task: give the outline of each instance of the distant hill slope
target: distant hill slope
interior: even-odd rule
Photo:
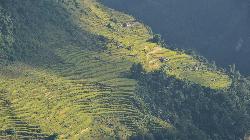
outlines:
[[[189,1],[181,0],[179,1],[171,0],[100,0],[109,6],[113,8],[130,14],[141,20],[152,28],[154,32],[160,33],[163,37],[172,47],[186,49],[191,49],[208,58],[216,61],[216,63],[224,67],[235,63],[237,67],[243,74],[250,74],[249,56],[250,52],[250,5],[249,0],[193,0]]]
[[[233,81],[233,77],[222,70],[216,68],[194,56],[191,56],[180,51],[175,51],[161,47],[161,42],[157,42],[147,27],[130,16],[107,8],[94,0],[48,0],[44,1],[36,0],[9,0],[0,2],[1,6],[6,12],[0,22],[6,23],[5,20],[12,21],[1,27],[8,29],[8,34],[1,30],[1,34],[13,37],[10,42],[7,36],[8,45],[4,44],[1,48],[11,47],[10,53],[2,49],[0,53],[7,55],[2,60],[6,61],[0,68],[0,139],[52,139],[56,137],[60,139],[127,139],[139,136],[156,137],[172,139],[178,139],[182,130],[177,129],[176,125],[165,117],[156,114],[154,109],[161,109],[161,107],[150,108],[151,102],[142,96],[150,96],[150,89],[155,86],[141,86],[141,81],[132,76],[136,63],[140,63],[142,67],[138,67],[136,75],[145,75],[161,71],[165,77],[171,77],[176,80],[176,88],[180,82],[187,83],[180,86],[196,86],[205,91],[221,92],[229,90]],[[160,85],[162,81],[152,80]]]

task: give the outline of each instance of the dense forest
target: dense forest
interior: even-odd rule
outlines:
[[[250,77],[245,76],[249,67],[247,54],[248,34],[247,22],[241,22],[244,18],[243,11],[247,12],[246,1],[242,0],[231,6],[243,9],[239,12],[234,11],[225,18],[235,21],[233,25],[223,26],[226,22],[222,23],[211,30],[202,26],[204,22],[214,24],[229,9],[223,8],[220,16],[205,20],[200,18],[206,13],[200,13],[184,6],[190,6],[196,1],[186,2],[156,0],[120,1],[110,3],[118,9],[125,10],[137,18],[109,8],[95,0],[0,0],[0,139],[6,140],[11,139],[36,139],[53,140],[57,139],[88,140],[123,140],[127,139],[138,140],[248,140],[250,136]],[[235,53],[230,54],[234,45],[229,45],[239,41],[236,61],[229,60],[222,65],[230,65],[223,68],[215,64],[222,64],[217,56],[210,57],[210,51],[215,51],[220,56],[224,49],[228,50],[222,57],[226,58]],[[190,17],[200,17],[186,25],[182,18],[189,19],[188,12],[179,12],[180,17],[169,14],[170,18],[162,18],[168,9],[175,11],[175,6],[184,5],[181,9],[196,13]],[[219,7],[214,0],[210,2],[214,3],[207,9]],[[196,50],[205,56],[195,53],[187,47]],[[200,28],[205,29],[208,34],[202,34],[204,30],[197,32]],[[199,35],[195,36],[190,34],[190,30]],[[218,51],[213,50],[220,45],[222,46]],[[154,10],[145,10],[150,5]],[[220,30],[224,35],[215,35]],[[241,66],[248,66],[244,71]],[[166,7],[167,2],[173,4]],[[221,36],[220,40],[212,40]],[[157,19],[152,20],[151,14]],[[201,1],[197,4],[202,4],[206,1]],[[237,19],[230,17],[237,15]],[[238,59],[243,61],[238,64]],[[201,5],[200,10],[205,9]],[[137,10],[142,11],[139,15]],[[217,61],[212,62],[210,58]],[[145,12],[149,16],[144,16]],[[237,28],[233,28],[237,24]]]
[[[139,82],[139,86],[137,92],[148,104],[148,108],[155,114],[174,125],[177,129],[177,133],[171,136],[162,134],[156,134],[156,139],[170,139],[215,140],[233,140],[242,138],[249,133],[250,123],[250,79],[242,77],[240,74],[232,69],[228,71],[233,79],[233,83],[229,90],[220,90],[222,91],[208,89],[195,84],[180,81],[172,77],[168,77],[159,71],[146,74],[143,70],[141,64],[134,64],[131,69],[131,77],[137,79]],[[146,137],[150,137],[150,135],[146,135]]]
[[[0,22],[1,26],[0,31],[0,61],[1,59],[0,63],[4,63],[3,62],[8,56],[9,58],[11,57],[11,53],[13,48],[12,46],[14,41],[13,38],[13,27],[12,22],[9,15],[7,13],[0,5]]]
[[[100,0],[106,5],[115,9],[125,12],[134,16],[148,25],[152,28],[154,32],[161,34],[164,40],[166,40],[169,46],[173,48],[179,48],[187,50],[192,50],[199,54],[204,56],[211,61],[214,61],[221,66],[226,67],[234,63],[238,69],[244,74],[250,74],[250,68],[249,64],[250,60],[249,53],[250,55],[250,27],[249,29],[250,21],[250,0],[193,0],[189,1],[181,0],[178,1],[174,0],[107,0]]]

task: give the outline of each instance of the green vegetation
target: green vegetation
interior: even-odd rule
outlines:
[[[233,140],[240,138],[243,139],[245,134],[247,136],[250,126],[250,112],[249,108],[250,102],[249,103],[250,95],[250,79],[245,78],[235,73],[231,73],[231,77],[234,77],[232,86],[230,90],[222,91],[214,90],[203,88],[199,85],[195,85],[175,79],[175,78],[166,76],[165,74],[160,71],[146,74],[142,71],[138,72],[142,66],[139,65],[134,65],[131,70],[132,74],[136,71],[137,75],[134,78],[138,80],[137,94],[147,103],[148,108],[157,116],[165,120],[174,125],[177,131],[174,139],[193,140]],[[159,139],[163,139],[167,137],[162,134],[158,135]],[[144,136],[139,136],[140,138]]]
[[[79,18],[75,18],[80,25],[84,25],[82,28],[98,35],[102,35],[112,41],[111,42],[109,48],[110,52],[119,52],[123,53],[123,57],[128,60],[134,62],[141,63],[147,71],[154,71],[159,69],[159,68],[167,66],[166,73],[170,75],[174,76],[179,79],[186,80],[208,87],[215,89],[221,89],[230,87],[231,82],[230,78],[225,74],[219,71],[210,70],[205,64],[194,58],[179,51],[173,51],[159,46],[160,38],[159,36],[150,34],[150,30],[142,24],[141,24],[131,17],[115,11],[106,8],[92,0],[85,0],[80,2],[80,6],[81,4],[83,8],[78,11],[84,11],[84,9],[90,9],[83,13],[79,12],[76,16]],[[123,46],[119,48],[119,44],[122,44]],[[161,61],[162,58],[166,61]],[[79,21],[76,19],[80,19]],[[152,40],[152,42],[148,41]],[[158,41],[155,43],[153,42]]]
[[[1,65],[0,76],[0,85],[3,95],[1,104],[3,109],[1,113],[1,138],[15,138],[19,139],[26,138],[30,139],[45,138],[56,136],[60,139],[109,139],[120,138],[125,139],[133,135],[149,133],[153,133],[157,131],[165,131],[171,136],[175,130],[173,126],[163,120],[153,116],[145,106],[144,101],[137,97],[134,91],[136,87],[136,81],[125,76],[132,64],[132,63],[122,58],[120,53],[110,52],[108,48],[109,44],[108,40],[102,36],[93,35],[89,32],[79,29],[75,22],[64,20],[68,18],[71,19],[72,15],[59,4],[65,4],[65,7],[74,6],[74,2],[70,3],[57,3],[53,1],[42,1],[37,3],[17,1],[14,3],[4,3],[4,7],[9,10],[15,20],[13,22],[16,29],[14,33],[15,41],[13,47],[15,51],[15,59],[7,65]],[[25,19],[21,16],[28,14]],[[31,5],[32,3],[32,8],[25,8]],[[29,24],[25,23],[29,20]],[[46,23],[42,25],[42,21]]]
[[[3,29],[8,27],[8,37],[3,37],[9,45],[1,45],[2,48],[10,47],[12,51],[0,51],[6,57],[2,59],[8,63],[0,64],[0,139],[109,139],[135,139],[139,137],[165,139],[178,139],[183,137],[179,136],[182,131],[176,124],[169,121],[164,117],[157,114],[150,106],[152,102],[143,96],[154,97],[154,91],[150,96],[151,82],[148,87],[141,84],[150,81],[145,75],[161,71],[164,76],[169,76],[178,81],[192,85],[199,85],[199,89],[206,89],[223,92],[231,89],[231,77],[222,71],[211,67],[205,62],[193,56],[188,55],[180,51],[169,50],[160,46],[159,39],[155,40],[148,27],[137,21],[132,17],[107,8],[93,0],[55,0],[37,1],[29,0],[25,1],[15,0],[0,2],[4,12],[1,22],[9,24],[1,24]],[[166,81],[151,80],[160,85]],[[175,90],[181,83],[176,82]],[[164,103],[159,100],[163,105],[158,108],[165,108]],[[1,30],[1,34],[7,34]],[[169,92],[162,92],[163,95]],[[5,22],[6,17],[9,22]],[[15,39],[7,39],[11,37]]]
[[[13,27],[12,22],[10,17],[4,9],[3,9],[0,4],[0,64],[2,64],[6,61],[3,60],[10,58],[11,57],[12,49],[12,45],[14,41],[13,34],[12,29],[13,31]]]

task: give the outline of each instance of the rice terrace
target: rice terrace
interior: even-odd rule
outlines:
[[[107,7],[98,0],[0,0],[0,139],[6,140],[39,139],[51,140],[55,139],[84,140],[135,139],[164,140],[197,139],[218,140],[223,139],[232,140],[246,137],[249,131],[250,109],[250,85],[249,78],[240,74],[232,64],[229,69],[217,66],[199,55],[189,53],[180,49],[173,49],[157,34],[147,25],[132,16]]]

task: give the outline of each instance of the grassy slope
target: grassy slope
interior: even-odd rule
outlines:
[[[1,138],[13,137],[20,138],[24,137],[31,138],[43,138],[54,133],[59,134],[59,139],[74,139],[83,138],[85,139],[118,137],[125,138],[137,133],[144,133],[161,129],[165,129],[174,134],[174,129],[171,125],[164,121],[151,115],[149,110],[145,106],[145,102],[135,94],[136,81],[125,76],[133,62],[138,62],[143,63],[147,71],[152,71],[166,65],[171,68],[166,70],[167,74],[174,76],[180,79],[186,79],[195,83],[217,89],[226,88],[230,83],[229,78],[220,72],[207,70],[205,66],[190,56],[182,53],[160,48],[157,44],[146,42],[152,36],[143,24],[137,23],[131,27],[123,28],[121,25],[126,22],[130,22],[135,20],[131,17],[105,8],[96,2],[91,0],[71,1],[55,3],[50,1],[34,3],[30,0],[25,2],[12,0],[9,3],[13,9],[9,9],[15,18],[14,23],[17,30],[15,34],[16,46],[23,48],[30,44],[31,48],[25,48],[25,52],[20,53],[28,55],[27,56],[7,66],[1,66],[0,71],[0,89],[1,93],[0,100],[0,134]],[[170,58],[169,62],[161,63],[158,59],[162,56]],[[205,68],[196,71],[191,68],[198,64]],[[97,35],[101,35],[110,40],[104,41]],[[125,48],[117,48],[118,44],[122,44]],[[210,78],[217,78],[216,82],[211,82]],[[61,8],[58,4],[62,4],[66,9]],[[23,19],[22,14],[27,14]],[[30,21],[28,25],[26,21]],[[127,48],[131,45],[131,49]]]

